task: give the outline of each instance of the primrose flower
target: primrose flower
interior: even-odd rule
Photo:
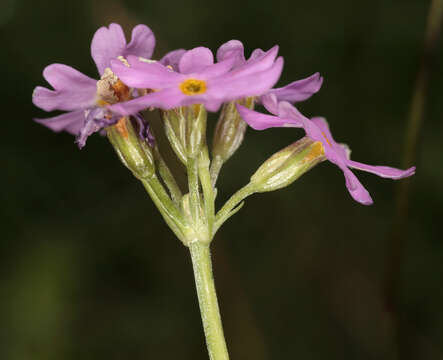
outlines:
[[[319,73],[316,73],[304,79],[295,81],[283,87],[270,89],[257,100],[264,104],[266,97],[272,94],[279,101],[286,101],[293,103],[304,101],[320,90],[323,80]],[[263,50],[259,49],[255,49],[247,61],[244,55],[244,45],[238,40],[230,40],[218,48],[217,53],[217,60],[220,62],[231,58],[235,58],[234,69],[250,62],[263,55]],[[266,103],[267,107],[275,104],[273,103]],[[270,107],[269,111],[273,112]]]
[[[93,37],[91,45],[91,54],[101,77],[98,81],[83,74],[69,66],[61,64],[51,64],[44,69],[43,75],[54,90],[38,86],[33,93],[33,103],[45,111],[62,110],[68,113],[45,119],[34,119],[38,122],[57,132],[64,130],[77,136],[77,142],[80,148],[84,146],[87,139],[91,134],[117,122],[122,117],[108,110],[105,106],[113,103],[130,99],[135,94],[113,74],[109,67],[111,59],[133,55],[145,58],[151,58],[155,45],[155,39],[151,30],[146,25],[138,25],[133,28],[131,42],[127,44],[122,28],[117,24],[110,24],[109,28],[103,27],[97,30]],[[144,128],[140,127],[140,134],[148,134],[147,125],[143,120]],[[136,120],[141,124],[139,115]]]
[[[142,61],[135,56],[128,56],[129,67],[117,60],[111,61],[111,67],[114,73],[126,84],[135,88],[149,89],[148,94],[126,102],[112,105],[110,109],[122,115],[129,115],[150,107],[157,107],[165,110],[193,104],[203,104],[208,111],[217,111],[222,103],[236,99],[262,95],[272,87],[279,79],[283,65],[283,59],[277,56],[279,46],[275,46],[268,51],[261,54],[247,63],[233,69],[236,59],[232,57],[214,64],[214,58],[212,53],[208,48],[202,47],[195,48],[184,53],[177,53],[174,62],[178,62],[176,70],[173,66],[166,66],[158,62],[148,62]]]
[[[254,129],[261,130],[273,127],[303,127],[308,137],[315,141],[318,141],[322,143],[325,155],[328,160],[339,167],[344,173],[347,188],[354,200],[365,205],[369,205],[374,202],[368,192],[349,168],[352,168],[372,173],[384,178],[399,179],[413,175],[415,172],[415,167],[403,170],[385,166],[373,166],[354,161],[350,159],[350,150],[346,145],[337,143],[332,136],[327,122],[324,118],[316,117],[310,120],[302,115],[297,109],[287,102],[280,102],[278,105],[278,116],[267,115],[256,112],[239,105],[237,107],[240,114],[245,121]]]

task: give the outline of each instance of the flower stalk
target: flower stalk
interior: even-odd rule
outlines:
[[[138,25],[133,29],[131,41],[127,44],[122,28],[115,23],[97,30],[91,45],[91,54],[97,66],[100,80],[95,80],[66,65],[52,64],[44,70],[43,75],[53,89],[37,86],[33,94],[33,103],[46,111],[61,110],[67,113],[48,118],[35,120],[55,131],[66,131],[76,136],[79,147],[84,147],[88,137],[97,132],[105,132],[123,164],[140,180],[167,224],[175,234],[190,250],[198,298],[210,360],[229,360],[228,353],[224,338],[212,271],[210,244],[216,232],[224,222],[242,208],[244,199],[252,194],[278,190],[292,183],[321,161],[327,160],[340,168],[345,176],[347,190],[355,200],[364,205],[372,205],[372,198],[350,169],[357,169],[395,180],[413,175],[416,167],[404,170],[383,166],[369,165],[351,160],[349,147],[335,141],[325,118],[307,118],[292,105],[307,99],[320,90],[324,78],[317,73],[279,88],[274,88],[283,69],[283,58],[278,55],[279,47],[275,46],[267,51],[255,49],[247,60],[244,54],[243,44],[237,40],[228,41],[218,49],[215,63],[212,51],[204,46],[188,50],[178,49],[167,54],[160,60],[149,60],[154,50],[155,38],[148,26]],[[235,193],[216,214],[215,208],[216,182],[223,164],[237,151],[243,140],[247,124],[258,131],[274,127],[303,128],[306,136],[278,152],[265,161],[252,176],[249,183]],[[142,115],[142,110],[160,109],[166,135],[172,149],[187,171],[188,192],[184,195],[157,147],[149,123]],[[206,138],[207,111],[215,112],[222,109],[214,134],[211,154],[209,154]],[[419,85],[416,101],[417,115],[411,124],[410,149],[415,149],[416,130],[419,126],[424,93]],[[430,35],[434,39],[440,27],[443,0],[432,0],[440,15],[431,16]],[[271,115],[253,111],[254,103],[260,103]]]
[[[212,267],[209,244],[196,241],[189,244],[189,248],[192,261],[196,287],[202,320],[209,356],[211,360],[228,360],[229,356],[224,336],[217,298],[212,270]]]

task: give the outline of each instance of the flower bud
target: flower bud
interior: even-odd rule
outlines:
[[[140,138],[128,117],[122,117],[116,124],[106,128],[108,137],[115,149],[120,159],[127,168],[132,171],[137,178],[144,179],[150,178],[155,172],[154,157],[151,149],[147,142]]]
[[[187,151],[188,157],[196,158],[200,152],[203,148],[206,142],[206,124],[207,114],[204,106],[199,104],[195,104],[190,106],[186,108],[187,126],[188,133],[187,144]]]
[[[242,143],[247,126],[247,124],[240,116],[235,105],[238,103],[250,109],[254,108],[254,98],[251,97],[227,103],[223,106],[214,134],[212,153],[214,158],[218,157],[222,162],[226,162],[237,150]]]
[[[167,137],[172,148],[179,160],[186,166],[187,158],[185,147],[186,123],[182,115],[181,108],[176,108],[174,109],[165,111],[161,111],[161,116],[163,121],[166,137]]]
[[[206,119],[207,115],[204,106],[198,104],[189,106],[176,108],[166,111],[162,111],[162,117],[166,135],[170,143],[172,148],[181,162],[186,165],[188,157],[196,157],[199,153],[205,143],[206,127]]]
[[[310,169],[320,162],[325,160],[324,149],[322,143],[318,141],[314,141],[307,137],[305,137],[300,140],[290,145],[276,153],[263,163],[251,178],[251,182],[254,186],[255,192],[265,192],[277,190],[289,185]]]

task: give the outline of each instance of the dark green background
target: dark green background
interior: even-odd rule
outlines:
[[[40,74],[46,65],[56,62],[68,64],[95,78],[96,70],[88,51],[94,30],[113,21],[122,24],[128,33],[137,22],[149,25],[157,37],[156,59],[169,50],[205,45],[214,50],[232,37],[244,41],[248,53],[256,47],[268,48],[277,43],[286,62],[281,84],[321,71],[325,81],[321,92],[299,107],[305,114],[327,116],[336,139],[352,146],[354,159],[372,164],[401,165],[406,120],[419,61],[429,2],[424,0],[404,0],[220,1],[216,2],[167,0],[108,1],[2,0],[0,7],[1,72],[0,183],[1,220],[0,259],[0,360],[81,359],[207,359],[188,253],[163,222],[142,187],[119,162],[105,137],[91,136],[85,149],[79,152],[69,134],[56,134],[31,120],[46,115],[30,103],[33,87],[46,84]],[[373,196],[376,203],[369,208],[355,203],[347,193],[342,173],[332,164],[323,163],[287,189],[251,197],[243,209],[220,230],[213,245],[214,268],[226,336],[232,359],[395,359],[394,316],[385,305],[383,285],[395,205],[395,182],[364,173],[357,174]],[[397,276],[399,283],[397,314],[400,318],[401,348],[413,359],[443,359],[443,251],[440,222],[443,216],[442,115],[443,74],[438,56],[430,85],[428,105],[417,158],[417,173],[413,181],[410,213],[405,231],[405,257]],[[247,182],[250,175],[268,156],[302,136],[297,129],[276,129],[263,132],[248,131],[244,144],[220,173],[219,203]]]

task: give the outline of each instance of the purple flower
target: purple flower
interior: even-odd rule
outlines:
[[[91,45],[91,53],[101,77],[99,81],[93,79],[66,65],[60,64],[52,64],[46,67],[43,72],[44,77],[54,90],[38,86],[33,93],[33,103],[46,111],[61,110],[69,112],[55,117],[35,120],[57,132],[64,130],[77,136],[77,142],[80,148],[84,146],[89,135],[117,122],[120,117],[107,110],[104,106],[110,103],[125,100],[131,96],[129,89],[116,78],[109,69],[111,60],[121,56],[135,55],[146,58],[151,58],[155,45],[155,39],[151,30],[146,25],[138,25],[133,28],[131,42],[127,44],[122,28],[117,24],[110,24],[108,28],[102,27],[95,32]]]
[[[159,62],[163,65],[171,68],[175,71],[179,71],[179,63],[181,59],[186,52],[186,50],[182,49],[177,49],[166,54]]]
[[[295,81],[283,87],[271,89],[264,94],[259,99],[260,102],[264,104],[267,98],[266,96],[273,94],[278,101],[286,101],[293,103],[304,101],[320,90],[323,80],[319,73],[315,73],[307,78]],[[234,59],[234,69],[255,60],[255,59],[263,55],[263,50],[259,49],[255,49],[247,61],[244,55],[244,48],[242,43],[237,40],[230,40],[218,48],[217,53],[217,60],[220,62],[232,58]],[[268,102],[267,106],[271,106],[275,104]]]
[[[166,66],[158,62],[145,62],[132,55],[128,57],[129,67],[118,61],[111,61],[111,67],[114,73],[126,84],[135,88],[151,89],[149,94],[127,102],[111,105],[110,109],[123,115],[129,115],[150,107],[155,107],[167,109],[194,104],[202,104],[210,111],[217,111],[223,102],[251,96],[258,96],[265,93],[277,82],[282,70],[283,62],[282,57],[276,58],[279,47],[275,46],[267,52],[242,65],[232,69],[235,64],[235,58],[233,57],[214,64],[213,54],[208,48],[200,47],[181,53],[176,53],[174,60],[170,61],[171,66]],[[177,64],[174,68],[173,63]]]
[[[374,202],[368,192],[349,168],[352,168],[372,173],[384,178],[399,179],[413,175],[415,172],[415,167],[403,170],[385,166],[373,166],[354,161],[350,159],[350,150],[346,145],[337,143],[332,136],[325,118],[315,117],[310,120],[302,115],[297,109],[287,102],[278,103],[277,116],[265,115],[248,109],[239,105],[237,107],[240,114],[245,121],[254,129],[261,130],[273,127],[303,127],[307,136],[314,140],[322,143],[326,158],[331,162],[338,166],[343,172],[346,180],[346,186],[352,197],[357,201],[365,205],[369,205]]]

